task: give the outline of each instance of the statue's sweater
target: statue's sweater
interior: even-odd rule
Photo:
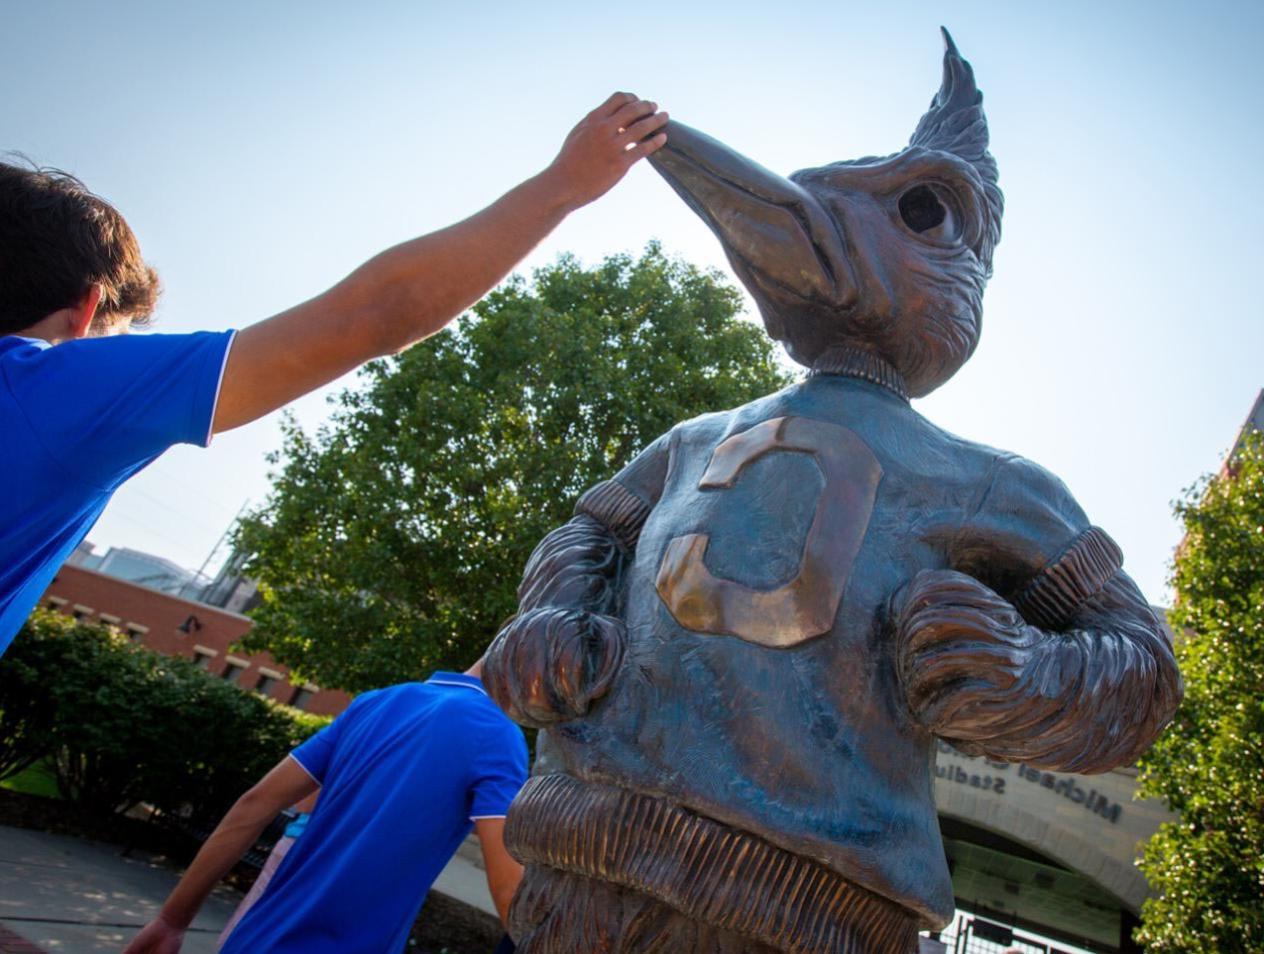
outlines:
[[[799,859],[894,905],[923,927],[949,922],[955,905],[933,802],[934,735],[909,706],[900,665],[892,603],[921,570],[959,570],[1018,604],[1045,642],[1031,652],[1056,666],[1038,687],[982,700],[1013,708],[1005,728],[961,744],[970,750],[1072,771],[1099,771],[1131,758],[1175,703],[1178,681],[1166,639],[1144,600],[1118,568],[1117,553],[1056,478],[1025,460],[956,438],[928,423],[892,390],[855,378],[817,376],[744,407],[687,421],[659,439],[609,484],[589,494],[573,523],[542,543],[523,583],[524,611],[577,591],[557,582],[584,547],[617,547],[618,560],[588,560],[611,584],[585,608],[623,621],[622,659],[584,714],[552,723],[542,737],[534,793],[583,805],[595,859],[573,864],[661,897],[692,914],[745,903],[731,882],[770,882],[769,889],[788,859]],[[518,832],[526,856],[562,867],[565,835],[534,815],[536,832]],[[689,833],[698,824],[733,833],[727,849]],[[667,865],[612,857],[639,849],[670,858]],[[493,650],[491,683],[510,678]],[[684,869],[698,886],[665,883]],[[514,713],[513,690],[499,693]],[[552,839],[557,852],[532,849]]]

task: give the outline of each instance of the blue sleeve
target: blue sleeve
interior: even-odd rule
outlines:
[[[126,478],[175,443],[208,444],[222,375],[234,332],[203,332],[178,335],[119,335],[76,340],[41,349],[6,366],[6,381],[20,408],[38,424],[47,452],[68,472],[98,486],[111,486]]]
[[[516,726],[509,724],[486,744],[480,747],[474,763],[471,790],[470,819],[505,817],[512,801],[525,782],[527,775],[527,750],[522,733]]]
[[[292,751],[290,755],[318,785],[323,786],[328,769],[331,763],[346,713],[345,713],[328,726],[312,736]]]
[[[375,690],[358,695],[343,713],[325,728],[315,734],[295,748],[289,755],[319,784],[323,786],[345,726],[359,718],[367,703],[380,695],[381,690]]]

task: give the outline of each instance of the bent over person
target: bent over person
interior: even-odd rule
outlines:
[[[185,931],[212,888],[247,851],[278,812],[318,790],[321,795],[302,838],[294,843],[263,893],[229,935],[221,951],[284,954],[375,954],[402,949],[430,886],[473,826],[481,845],[490,893],[503,922],[523,869],[506,852],[502,836],[507,808],[527,777],[527,751],[521,732],[488,697],[481,684],[481,661],[464,674],[437,672],[426,683],[410,683],[363,694],[332,724],[300,746],[236,803],[210,836],[156,917],[126,949],[125,954],[168,954],[179,950]]]
[[[209,444],[212,435],[253,421],[376,357],[399,351],[439,330],[485,294],[570,212],[609,191],[636,161],[663,145],[666,114],[630,94],[616,93],[573,128],[552,164],[468,220],[386,250],[316,297],[238,332],[129,336],[117,334],[147,320],[157,300],[157,274],[142,260],[137,240],[120,213],[70,176],[0,163],[0,493],[0,655],[5,650],[61,564],[90,530],[119,486],[175,443]]]

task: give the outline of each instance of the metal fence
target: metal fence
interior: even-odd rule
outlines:
[[[1072,954],[1068,950],[1051,944],[1047,941],[1018,931],[1006,925],[970,915],[959,913],[951,926],[938,933],[937,938],[922,938],[921,954]]]

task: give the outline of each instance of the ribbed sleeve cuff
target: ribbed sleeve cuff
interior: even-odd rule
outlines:
[[[1084,531],[1054,560],[1049,564],[1014,598],[1013,603],[1028,621],[1043,628],[1058,630],[1066,626],[1085,602],[1100,591],[1122,566],[1122,551],[1104,530],[1094,526]]]
[[[639,497],[614,480],[609,480],[596,485],[583,494],[576,505],[575,512],[584,514],[596,520],[609,530],[621,546],[630,553],[635,551],[641,529],[652,508]]]

